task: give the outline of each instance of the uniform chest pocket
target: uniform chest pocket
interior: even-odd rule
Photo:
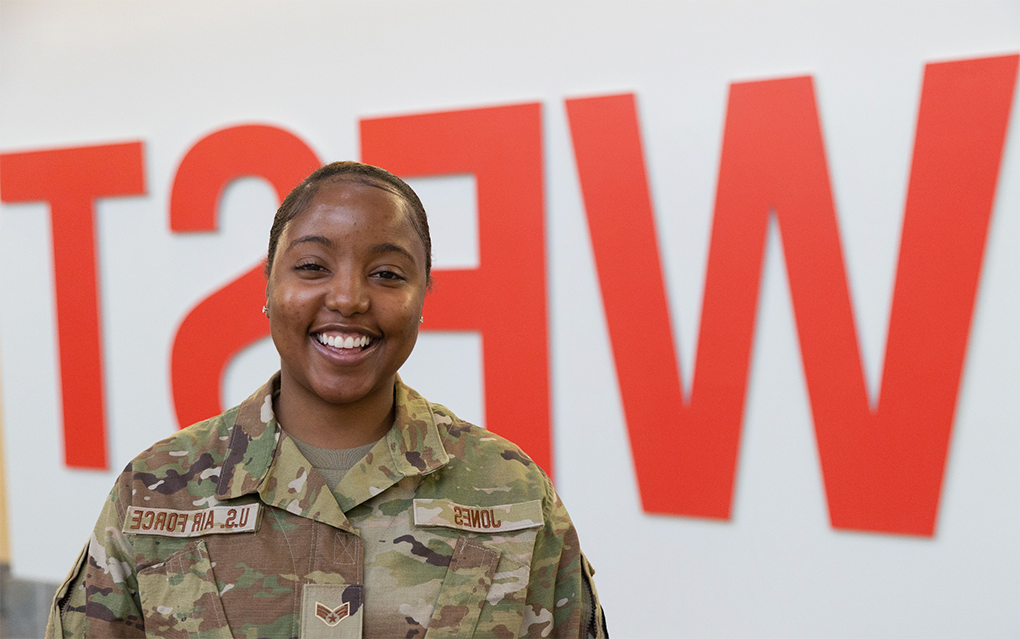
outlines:
[[[163,562],[138,571],[139,594],[145,627],[146,637],[175,639],[179,638],[228,639],[232,637],[218,593],[209,555],[204,540],[197,540],[169,557]]]
[[[425,639],[437,639],[443,637],[472,637],[493,581],[500,558],[500,551],[464,537],[460,537],[454,549],[447,572],[442,584]]]
[[[431,499],[417,498],[414,502],[414,525],[420,529],[432,529],[435,535],[450,539],[451,534],[462,533],[455,545],[450,564],[432,615],[426,637],[430,639],[435,637],[516,635],[524,620],[525,606],[531,575],[531,568],[538,531],[544,524],[541,500],[483,507],[462,505],[447,499]]]

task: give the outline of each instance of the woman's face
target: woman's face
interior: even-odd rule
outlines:
[[[308,208],[289,223],[280,237],[267,289],[271,334],[281,358],[281,388],[301,395],[301,400],[350,405],[366,399],[378,399],[382,393],[391,393],[396,373],[411,352],[416,341],[426,287],[424,245],[411,226],[400,197],[380,188],[356,182],[335,181],[322,184]]]

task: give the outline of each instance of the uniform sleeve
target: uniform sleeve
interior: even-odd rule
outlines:
[[[524,617],[520,636],[531,638],[568,638],[573,639],[606,638],[604,617],[592,579],[593,571],[581,552],[576,531],[562,502],[549,483],[544,503],[545,525],[536,541]]]
[[[66,637],[145,637],[145,632],[138,599],[137,577],[130,539],[120,530],[130,494],[128,484],[130,474],[125,471],[109,496],[93,532],[74,566],[57,592],[51,609],[46,631],[46,639],[60,639]]]

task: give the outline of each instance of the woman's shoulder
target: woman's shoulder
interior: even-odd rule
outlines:
[[[169,475],[179,477],[200,475],[207,469],[217,468],[227,454],[231,431],[235,423],[238,407],[234,407],[221,414],[189,426],[157,442],[136,456],[128,465],[124,472],[138,474],[151,475],[154,480]]]
[[[458,528],[457,516],[459,511],[463,525],[465,517],[477,514],[483,529],[482,511],[493,508],[505,514],[504,520],[542,522],[548,535],[569,529],[572,524],[547,474],[521,447],[504,437],[463,420],[443,405],[429,402],[431,415],[449,460],[417,488],[417,497],[439,501],[415,504],[424,508],[440,508],[447,518],[453,517],[451,527]],[[485,530],[467,527],[477,533]]]
[[[471,475],[471,483],[478,486],[527,488],[526,492],[544,493],[551,484],[546,474],[527,454],[521,447],[506,438],[464,420],[443,405],[429,402],[447,454],[451,457],[450,468]]]

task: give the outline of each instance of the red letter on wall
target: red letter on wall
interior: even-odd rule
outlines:
[[[60,149],[0,155],[0,190],[4,202],[46,201],[50,205],[53,245],[55,290],[65,454],[65,463],[70,467],[106,469],[104,389],[101,326],[99,314],[99,294],[97,276],[94,201],[102,197],[144,194],[145,190],[142,142]]]
[[[660,267],[633,96],[628,95],[568,101],[568,114],[643,504],[648,512],[729,518],[768,215],[774,210],[780,226],[832,525],[841,528],[932,536],[978,278],[1017,71],[1017,56],[928,65],[926,69],[878,409],[873,414],[868,405],[812,83],[808,78],[734,84],[730,92],[692,393],[689,403],[683,402]],[[651,347],[637,351],[621,346],[631,334],[641,334]],[[638,271],[647,277],[637,284],[624,274]]]
[[[363,161],[382,166],[405,178],[447,174],[472,174],[476,177],[480,263],[477,269],[436,271],[434,288],[428,297],[424,328],[428,330],[476,330],[482,333],[484,356],[484,385],[487,427],[519,444],[546,472],[552,472],[548,367],[541,113],[539,103],[365,120],[360,123]]]
[[[280,200],[321,164],[315,153],[302,140],[282,129],[258,124],[226,128],[199,140],[183,159],[174,179],[170,207],[170,225],[173,232],[216,231],[219,199],[225,187],[238,178],[252,176],[264,178],[273,186]],[[269,334],[269,323],[259,311],[264,301],[266,281],[261,263],[197,304],[185,318],[175,336],[171,360],[171,375],[174,403],[179,426],[184,427],[222,412],[220,390],[223,373],[234,356],[245,347]]]

